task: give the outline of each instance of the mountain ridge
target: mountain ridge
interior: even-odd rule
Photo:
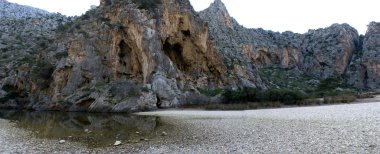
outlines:
[[[8,17],[10,17],[14,19],[31,17],[32,18],[38,16],[46,15],[51,14],[51,13],[45,10],[29,6],[25,5],[22,5],[15,3],[8,2],[7,0],[1,0],[0,3],[1,14],[1,18]]]
[[[336,78],[359,89],[368,90],[375,90],[380,87],[377,73],[380,63],[375,58],[379,52],[377,46],[380,42],[376,39],[380,28],[377,23],[372,23],[366,36],[360,36],[356,30],[347,24],[334,24],[329,27],[310,31],[304,34],[285,32],[281,33],[259,29],[246,29],[229,15],[228,11],[221,1],[217,0],[206,9],[196,13],[188,0],[146,0],[142,1],[132,0],[101,0],[99,7],[90,10],[78,18],[70,18],[52,13],[48,18],[33,19],[21,19],[14,22],[3,22],[0,28],[1,36],[0,48],[5,53],[0,62],[0,108],[20,108],[36,110],[85,111],[90,112],[132,112],[174,107],[187,104],[220,103],[224,101],[221,93],[209,97],[207,93],[219,89],[241,89],[246,87],[264,89],[290,88],[304,93],[317,88],[319,83],[330,78]],[[276,73],[285,71],[289,73],[277,77],[273,78]],[[34,25],[29,21],[41,21]],[[22,31],[21,35],[15,35]],[[13,27],[12,31],[8,27]]]

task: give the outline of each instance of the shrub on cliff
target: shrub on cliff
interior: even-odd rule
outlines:
[[[284,89],[278,89],[260,90],[256,88],[241,88],[243,89],[233,90],[226,90],[223,94],[226,100],[226,103],[245,102],[279,102],[283,103],[287,105],[295,104],[307,98],[307,96],[303,93],[299,91],[295,91]]]
[[[37,60],[35,64],[32,67],[31,73],[32,77],[36,78],[49,79],[51,76],[54,70],[54,66],[50,63],[48,61],[42,60]]]
[[[326,97],[328,96],[339,97],[348,95],[355,96],[356,99],[355,89],[351,86],[344,83],[340,78],[334,77],[329,77],[321,81],[317,88],[315,92],[313,92],[314,97]],[[343,97],[348,99],[344,99],[344,102],[351,102],[349,101],[353,99],[352,98]],[[332,101],[335,102],[342,102],[340,101]],[[336,100],[341,100],[339,99],[333,99]]]
[[[353,102],[355,101],[357,97],[355,95],[351,94],[339,94],[341,95],[331,96],[324,97],[324,104],[340,103],[348,103]]]
[[[19,95],[19,94],[15,92],[11,92],[2,97],[0,97],[0,103],[4,103],[12,99],[14,99],[20,96]]]
[[[342,81],[335,77],[330,77],[328,78],[327,78],[321,81],[318,87],[318,91],[325,91],[334,90],[334,89],[339,87],[343,87],[344,85]]]
[[[270,89],[268,90],[263,92],[265,97],[262,99],[265,101],[271,101],[273,102],[278,101],[283,103],[286,105],[291,105],[303,100],[307,98],[307,96],[303,93],[299,91],[295,91],[284,89]]]
[[[222,93],[223,93],[223,89],[218,88],[214,89],[206,88],[198,88],[198,91],[202,94],[206,96],[213,97],[218,95]]]
[[[143,9],[151,11],[155,9],[156,7],[157,9],[157,5],[160,4],[161,1],[159,0],[133,0],[134,3],[137,4],[139,9]]]
[[[135,84],[129,81],[125,80],[126,81],[118,81],[111,84],[110,93],[112,97],[122,98],[133,97],[137,97],[141,95],[141,88]],[[97,84],[101,84],[103,83],[99,83]]]
[[[232,89],[225,90],[225,92],[223,94],[225,98],[227,103],[231,103],[245,101],[257,101],[261,94],[260,90],[256,88],[251,88],[243,87],[245,88],[234,90],[230,90]]]

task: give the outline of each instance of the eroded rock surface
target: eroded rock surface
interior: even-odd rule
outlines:
[[[216,44],[217,51],[224,57],[224,61],[228,66],[233,67],[236,62],[250,72],[254,72],[257,70],[248,68],[256,67],[260,68],[265,67],[274,67],[290,69],[296,68],[301,70],[306,74],[321,79],[334,76],[340,76],[344,74],[353,54],[360,49],[360,39],[357,31],[347,24],[334,24],[329,27],[310,31],[304,34],[300,34],[289,32],[277,33],[279,32],[266,31],[262,29],[248,29],[238,24],[234,19],[230,17],[224,5],[220,0],[216,0],[208,9],[200,12],[200,16],[209,23],[211,40]]]
[[[22,108],[39,109],[52,109],[72,111],[111,112],[130,112],[177,106],[184,102],[187,96],[181,93],[185,91],[198,92],[194,87],[224,87],[226,79],[225,74],[226,68],[220,60],[208,38],[208,26],[201,20],[188,1],[176,1],[172,0],[152,1],[149,5],[139,1],[118,1],[104,0],[98,8],[89,11],[84,15],[54,30],[56,39],[52,43],[57,43],[66,55],[53,58],[48,56],[42,60],[42,66],[51,66],[45,69],[41,69],[41,75],[47,75],[41,81],[41,85],[36,85],[28,81],[32,73],[32,68],[28,65],[18,67],[18,71],[11,77],[6,78],[3,85],[4,97],[12,92],[19,96],[23,93],[23,102],[16,105]],[[14,98],[6,98],[11,101],[21,102],[18,96]]]
[[[0,30],[1,34],[0,47],[2,52],[0,63],[0,107],[42,110],[81,111],[98,112],[131,112],[173,107],[186,103],[221,102],[220,97],[208,98],[199,91],[205,89],[255,87],[265,90],[273,84],[262,70],[289,70],[296,76],[306,75],[313,78],[309,83],[317,83],[321,80],[331,77],[343,78],[347,83],[359,88],[372,90],[380,87],[379,72],[380,66],[376,57],[380,51],[377,47],[380,42],[377,38],[379,28],[378,23],[371,23],[366,36],[360,36],[356,30],[347,24],[334,24],[329,27],[310,31],[304,34],[285,32],[281,33],[259,29],[247,29],[240,25],[229,14],[221,0],[215,0],[208,9],[198,13],[193,10],[188,0],[102,0],[100,6],[92,9],[80,17],[72,18],[32,8],[9,3],[1,0],[0,7],[8,10],[1,17]],[[19,12],[14,10],[24,10]]]

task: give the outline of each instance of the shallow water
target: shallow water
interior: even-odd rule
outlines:
[[[111,146],[118,140],[122,141],[125,143],[131,144],[148,141],[161,140],[164,135],[169,134],[175,134],[175,126],[164,122],[159,117],[151,116],[142,116],[122,114],[106,114],[100,113],[96,114],[92,113],[54,112],[36,112],[22,111],[0,110],[0,118],[9,120],[16,127],[27,131],[34,137],[42,139],[63,140],[82,143],[89,148],[93,148]]]
[[[76,113],[36,112],[1,111],[0,112],[0,153],[127,153],[177,153],[379,153],[380,149],[380,102],[376,98],[376,102],[309,107],[273,109],[238,111],[212,111],[190,110],[169,110],[150,112],[136,113],[136,115]],[[123,141],[121,146],[111,146],[118,140]],[[57,142],[63,138],[69,143],[61,144]]]

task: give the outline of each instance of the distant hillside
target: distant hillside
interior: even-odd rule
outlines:
[[[224,63],[232,67],[236,63],[238,67],[244,66],[245,70],[252,68],[259,68],[250,72],[260,71],[264,73],[260,76],[266,81],[267,86],[290,88],[296,88],[292,82],[294,78],[311,77],[318,80],[323,80],[329,78],[337,78],[348,84],[360,89],[376,89],[380,88],[380,83],[378,69],[380,65],[376,57],[380,50],[377,49],[379,42],[377,38],[379,31],[379,23],[373,22],[369,24],[369,28],[365,36],[359,36],[357,30],[347,24],[334,24],[329,27],[311,30],[304,34],[300,34],[289,32],[280,33],[261,29],[248,29],[241,26],[229,14],[223,3],[219,0],[215,0],[208,9],[206,9],[200,13],[201,18],[207,22],[209,27],[210,37],[215,44],[218,52],[224,59]],[[283,79],[276,82],[267,79],[272,78],[275,73],[279,69],[283,71],[293,72],[287,79],[282,76],[276,77]],[[298,88],[309,87],[312,82],[299,83]],[[293,86],[287,87],[283,85],[291,85]]]
[[[38,17],[51,15],[52,14],[44,10],[28,6],[11,3],[6,0],[0,0],[0,18],[5,19],[3,18],[18,19],[34,18]]]

